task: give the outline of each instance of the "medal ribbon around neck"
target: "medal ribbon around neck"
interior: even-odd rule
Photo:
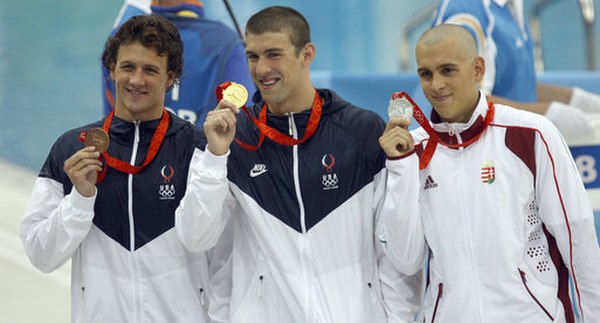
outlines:
[[[400,95],[406,98],[414,107],[413,116],[422,128],[428,133],[430,137],[422,154],[419,160],[419,169],[421,170],[427,167],[432,158],[438,144],[441,144],[449,148],[459,148],[468,146],[479,139],[483,132],[491,123],[495,113],[495,108],[492,102],[488,102],[488,111],[486,114],[483,127],[479,133],[471,139],[459,144],[449,144],[444,142],[433,128],[425,115],[421,109],[406,92],[401,92]]]
[[[137,174],[154,159],[159,150],[167,131],[170,119],[169,113],[164,108],[163,110],[162,117],[155,131],[151,140],[150,146],[143,163],[141,166],[135,166],[109,155],[107,151],[102,152],[102,156],[106,162],[103,166],[102,172],[98,174],[97,184],[104,179],[107,171],[106,164],[111,167],[121,172],[132,174]],[[114,114],[114,110],[106,117],[103,128],[108,135],[110,127]]]
[[[241,108],[251,119],[258,129],[260,134],[258,145],[250,145],[241,141],[237,138],[234,138],[235,142],[243,148],[247,150],[256,151],[262,146],[265,136],[279,144],[290,146],[302,143],[309,139],[315,132],[318,126],[322,113],[322,108],[323,102],[317,91],[315,89],[315,95],[312,106],[311,112],[305,132],[304,138],[296,139],[282,133],[266,124],[267,118],[267,103],[265,102],[259,114],[259,119],[255,118],[244,104]],[[230,82],[225,82],[217,87],[217,98],[219,102],[223,97],[222,93],[224,89],[232,83]]]

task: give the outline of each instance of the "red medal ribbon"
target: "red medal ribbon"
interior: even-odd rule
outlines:
[[[413,116],[420,126],[428,133],[430,137],[426,146],[419,160],[419,170],[426,168],[432,158],[438,144],[441,144],[449,148],[459,148],[468,146],[479,139],[483,132],[492,122],[495,112],[495,108],[492,102],[488,102],[488,111],[485,117],[483,126],[481,130],[477,135],[462,143],[458,144],[449,144],[444,142],[433,128],[420,108],[406,92],[399,92],[398,97],[403,95],[413,106]]]
[[[259,130],[260,134],[259,138],[259,142],[257,145],[253,145],[247,144],[242,141],[236,137],[234,137],[234,141],[244,149],[252,151],[254,151],[258,150],[261,146],[263,142],[265,137],[264,133]],[[258,122],[266,125],[267,110],[263,108],[260,113]],[[244,105],[242,108],[245,113],[254,121],[255,119],[249,112],[247,108]]]
[[[267,114],[267,103],[264,104],[259,114],[259,118],[254,118],[245,105],[240,108],[249,116],[260,132],[259,143],[255,146],[247,144],[236,138],[233,139],[244,149],[254,151],[260,148],[266,136],[279,144],[290,146],[302,143],[309,139],[315,132],[318,126],[322,113],[322,108],[323,102],[317,91],[315,89],[315,95],[312,106],[311,112],[306,129],[304,137],[300,139],[296,139],[287,135],[281,133],[277,130],[271,127],[266,124]],[[230,82],[225,82],[218,86],[216,91],[218,100],[222,100],[222,93],[224,89],[232,83]]]
[[[109,155],[107,151],[103,152],[102,155],[106,162],[103,166],[102,170],[98,175],[97,183],[101,182],[104,178],[107,171],[106,164],[111,167],[121,172],[132,174],[137,174],[154,159],[162,143],[168,128],[170,119],[169,113],[164,108],[160,122],[155,131],[151,140],[150,146],[143,163],[141,166],[135,166]],[[108,134],[114,114],[114,110],[106,117],[103,128]]]

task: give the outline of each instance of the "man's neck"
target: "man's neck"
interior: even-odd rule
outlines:
[[[142,122],[146,121],[157,120],[161,118],[163,114],[162,107],[160,110],[146,111],[147,112],[133,114],[129,111],[124,109],[115,109],[115,116],[123,120],[133,122],[137,121]]]
[[[284,115],[288,113],[299,113],[303,111],[311,109],[314,101],[315,95],[315,90],[311,83],[310,83],[300,91],[285,98],[285,100],[278,102],[269,102],[265,100],[268,108],[271,113],[275,115]]]

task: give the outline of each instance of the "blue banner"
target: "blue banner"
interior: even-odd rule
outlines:
[[[586,146],[571,147],[570,149],[586,189],[600,188],[600,177],[598,176],[600,159],[600,145],[592,145]]]

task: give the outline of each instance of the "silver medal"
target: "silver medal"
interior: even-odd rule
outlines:
[[[410,120],[413,114],[413,107],[409,100],[404,97],[398,97],[400,98],[393,99],[389,101],[388,111],[388,115],[390,119],[400,118],[404,118]]]

